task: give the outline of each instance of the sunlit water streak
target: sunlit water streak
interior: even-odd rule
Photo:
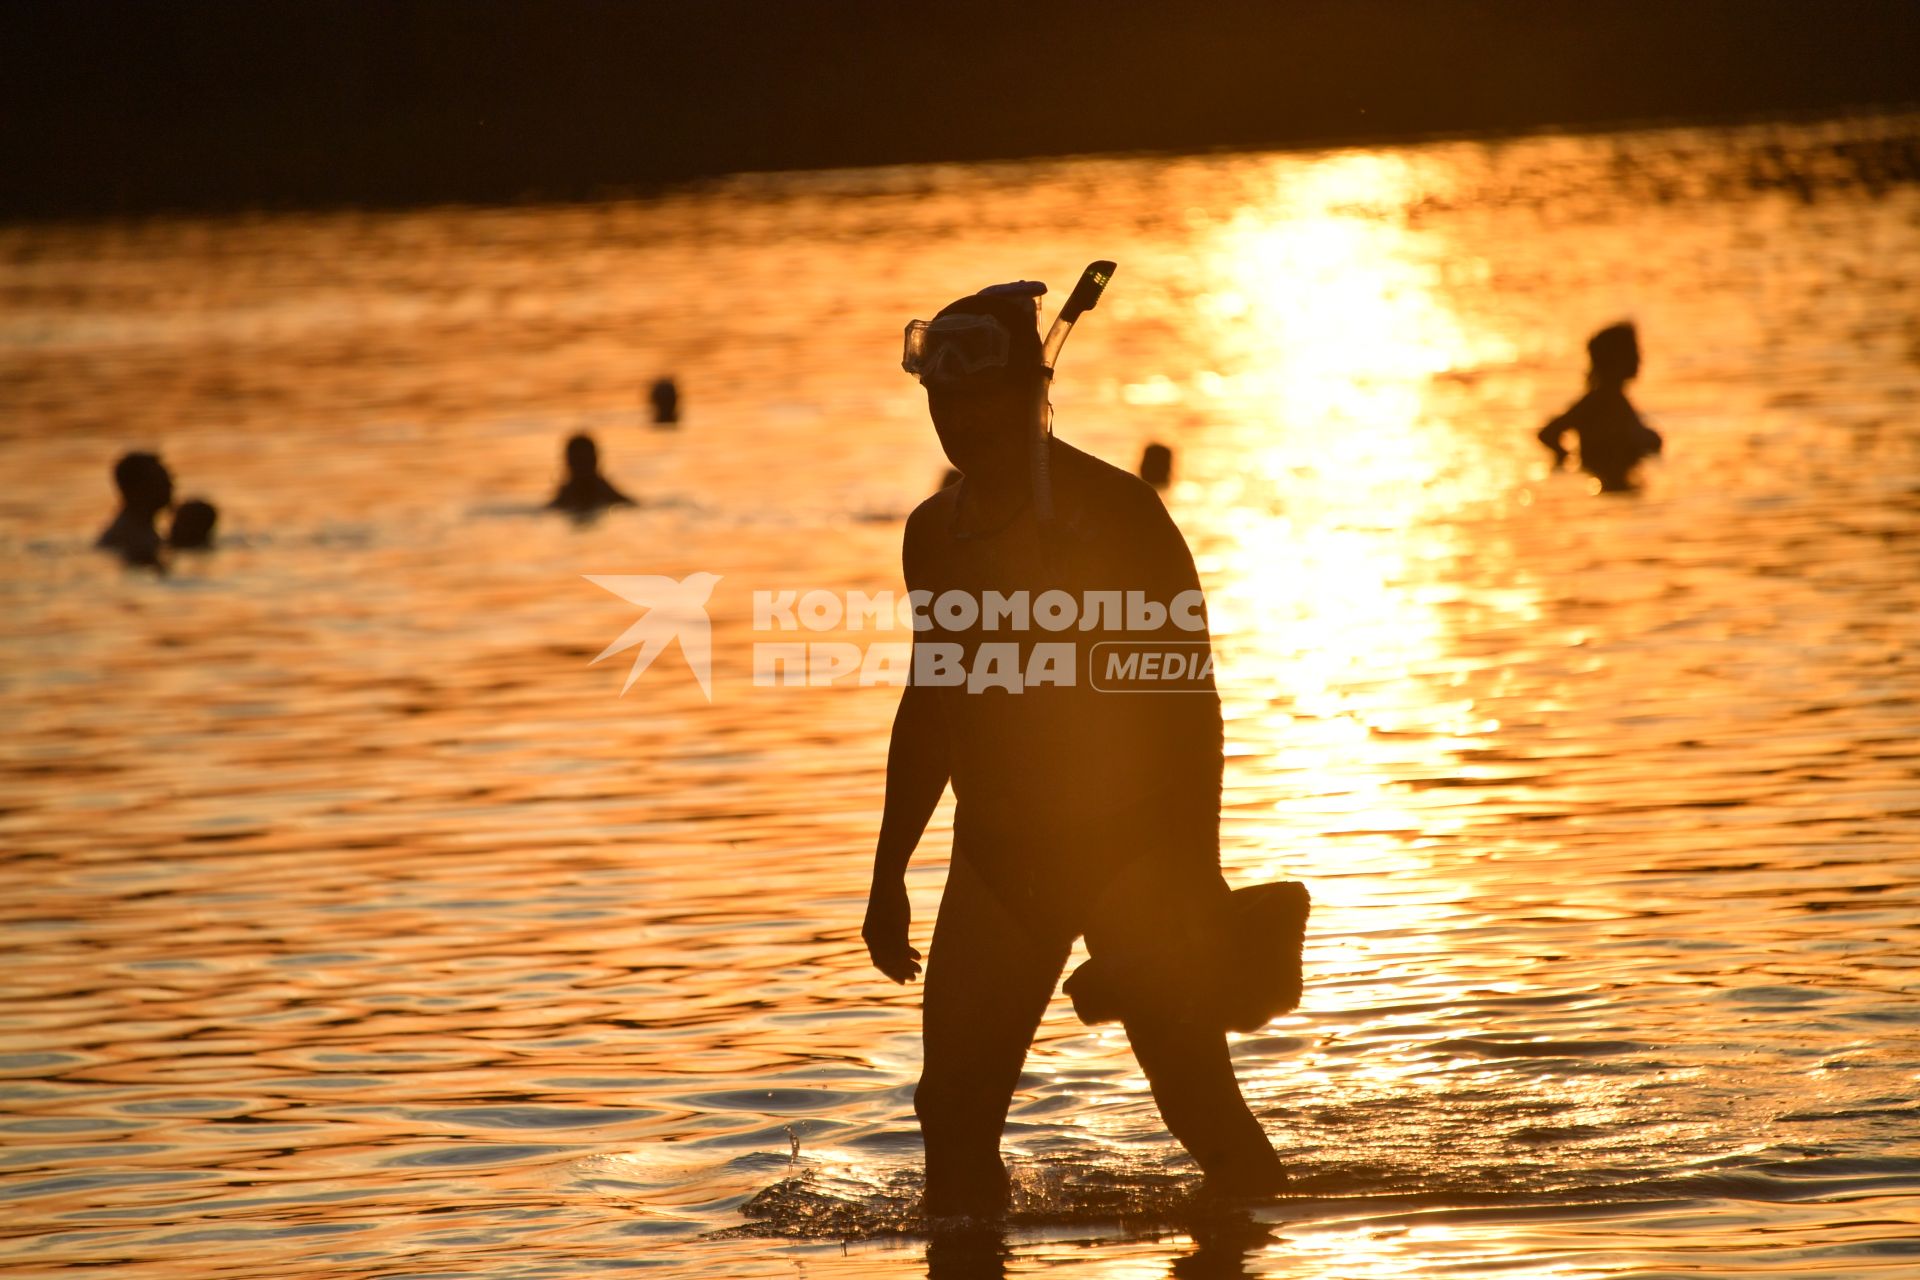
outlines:
[[[1828,126],[746,179],[645,204],[0,230],[0,377],[7,391],[0,820],[10,961],[0,1011],[0,1257],[21,1274],[103,1266],[128,1275],[568,1276],[630,1265],[699,1276],[1029,1273],[1068,1258],[1092,1274],[1419,1275],[1907,1274],[1920,1260],[1919,764],[1915,605],[1920,588],[1920,189],[1900,173],[1920,120]],[[1011,1117],[1020,1196],[1010,1235],[924,1242],[917,1219],[917,996],[869,972],[857,936],[893,692],[751,688],[752,590],[896,588],[900,519],[943,465],[895,355],[900,323],[983,281],[1069,274],[1096,254],[1121,262],[1119,282],[1069,352],[1057,396],[1062,435],[1125,464],[1152,438],[1178,450],[1171,504],[1213,600],[1229,730],[1225,857],[1233,878],[1303,877],[1316,894],[1305,1005],[1235,1049],[1252,1098],[1298,1176],[1292,1196],[1243,1213],[1205,1202],[1115,1032],[1048,1017]],[[1579,392],[1584,335],[1623,314],[1638,319],[1649,358],[1634,399],[1671,442],[1645,496],[1614,501],[1546,471],[1531,430]],[[223,507],[227,547],[158,581],[93,555],[113,455],[142,444]],[[586,665],[634,612],[580,574],[717,572],[713,705],[670,655],[621,699],[622,663]],[[579,528],[538,514],[565,434],[586,427],[640,507]],[[666,369],[686,388],[685,430],[648,432],[639,395]],[[923,943],[944,871],[945,811],[910,877]]]

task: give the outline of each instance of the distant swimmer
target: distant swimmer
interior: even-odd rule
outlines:
[[[218,517],[217,509],[208,501],[196,498],[183,501],[176,509],[169,530],[167,541],[169,547],[178,550],[208,550],[213,546],[213,533]]]
[[[649,393],[653,415],[653,424],[657,427],[677,426],[680,419],[680,394],[675,380],[670,377],[660,377],[652,383]]]
[[[1023,281],[974,293],[909,326],[904,366],[923,382],[934,431],[963,479],[920,503],[905,527],[903,561],[908,592],[941,602],[913,638],[913,674],[895,716],[864,936],[874,966],[899,983],[920,973],[903,875],[947,785],[956,797],[952,859],[932,936],[924,998],[924,1069],[913,1099],[926,1150],[925,1212],[937,1216],[999,1213],[1010,1192],[998,1145],[1025,1057],[1076,938],[1085,937],[1091,958],[1067,983],[1083,1021],[1121,1021],[1165,1122],[1217,1189],[1263,1195],[1284,1185],[1280,1161],[1238,1090],[1225,1032],[1258,1025],[1298,1000],[1298,950],[1307,898],[1298,884],[1250,899],[1229,891],[1218,865],[1222,721],[1198,576],[1184,540],[1154,491],[1133,476],[1055,439],[1044,427],[1054,340],[1043,346],[1035,326],[1042,285]],[[1103,654],[1119,644],[1135,654],[1125,671],[1180,666],[1185,675],[1177,686],[1102,691]],[[1248,919],[1267,948],[1238,949]],[[1124,621],[1126,599],[1137,605],[1138,626]],[[1291,968],[1271,961],[1292,942]],[[1079,623],[1058,610],[1077,602]]]
[[[549,505],[549,509],[565,511],[576,515],[594,512],[609,506],[634,505],[633,500],[622,493],[600,474],[597,446],[591,437],[583,433],[570,437],[565,446],[565,460],[569,473]]]
[[[1150,443],[1145,447],[1140,461],[1138,473],[1140,478],[1157,489],[1165,489],[1171,482],[1173,455],[1170,447],[1159,443]]]
[[[1541,429],[1537,438],[1553,453],[1556,468],[1566,465],[1570,454],[1562,441],[1569,430],[1577,435],[1580,467],[1600,480],[1603,492],[1627,491],[1635,486],[1635,469],[1647,457],[1662,451],[1662,437],[1643,422],[1625,395],[1625,384],[1639,374],[1640,354],[1634,325],[1624,322],[1600,330],[1587,342],[1590,360],[1589,389],[1577,402]]]
[[[173,483],[171,475],[157,456],[148,452],[129,452],[120,458],[113,468],[113,476],[122,504],[118,513],[96,542],[96,547],[116,552],[130,565],[159,565],[162,540],[156,528],[156,518],[173,503]]]

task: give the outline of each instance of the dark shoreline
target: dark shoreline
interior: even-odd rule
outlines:
[[[643,196],[723,175],[1082,156],[1277,150],[1645,127],[1649,122],[1734,123],[1861,112],[1920,102],[1920,7],[1907,0],[1584,0],[1287,0],[1222,0],[1196,12],[1075,0],[977,0],[944,22],[894,0],[838,0],[818,7],[771,0],[272,0],[64,1],[0,9],[0,221],[151,214],[573,202]]]
[[[1705,118],[1638,118],[1565,125],[1536,125],[1478,130],[1361,134],[1280,142],[1065,153],[1049,153],[752,170],[696,175],[647,183],[605,184],[575,191],[531,192],[499,199],[473,198],[297,201],[181,204],[134,209],[17,214],[0,208],[0,230],[45,227],[116,227],[163,220],[242,223],[256,218],[585,206],[704,194],[735,184],[813,176],[843,176],[858,185],[859,175],[953,166],[985,168],[1055,162],[1275,154],[1464,143],[1494,144],[1547,136],[1596,137],[1675,129],[1727,132],[1829,124],[1840,128],[1908,118],[1909,127],[1880,132],[1885,143],[1900,150],[1885,180],[1888,186],[1920,181],[1920,100],[1902,104],[1866,104],[1844,108],[1765,112]]]

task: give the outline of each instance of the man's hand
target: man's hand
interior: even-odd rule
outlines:
[[[871,889],[862,935],[874,966],[897,983],[911,982],[921,971],[921,953],[909,945],[910,906],[903,879],[875,880]]]

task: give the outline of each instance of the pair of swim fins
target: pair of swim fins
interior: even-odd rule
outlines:
[[[1064,986],[1081,1021],[1090,1025],[1124,1019],[1133,1008],[1150,1008],[1232,1031],[1251,1032],[1298,1006],[1303,993],[1302,954],[1311,898],[1304,884],[1288,881],[1249,886],[1227,894],[1208,938],[1185,948],[1186,956],[1131,960],[1097,955],[1077,967]]]

